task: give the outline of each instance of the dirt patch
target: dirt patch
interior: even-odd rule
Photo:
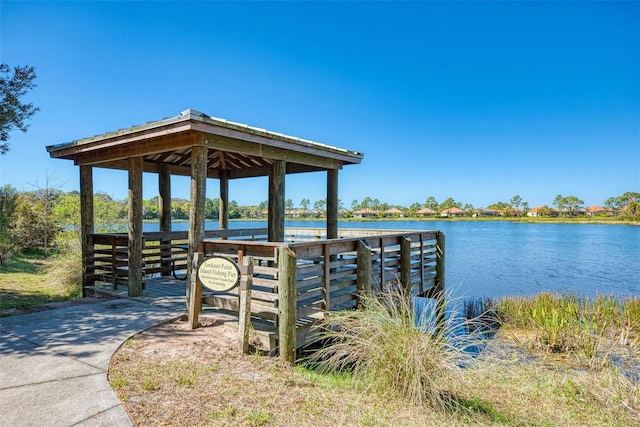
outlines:
[[[123,345],[112,358],[109,374],[109,380],[136,426],[163,425],[187,426],[202,425],[225,426],[250,426],[273,425],[281,426],[394,425],[434,425],[436,415],[404,403],[400,405],[393,400],[388,403],[390,412],[379,409],[380,396],[371,395],[348,379],[330,379],[319,377],[283,362],[278,358],[263,355],[259,350],[253,349],[251,354],[241,356],[237,348],[237,330],[214,322],[205,322],[201,328],[190,330],[186,321],[177,321],[158,326],[138,334]]]

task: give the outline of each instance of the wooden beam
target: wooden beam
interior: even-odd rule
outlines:
[[[160,231],[167,232],[171,232],[171,166],[167,164],[161,164],[158,169],[159,175],[159,196],[158,205],[160,224]]]
[[[403,235],[400,245],[400,280],[403,292],[405,297],[410,301],[412,295],[411,282],[411,240],[407,237]]]
[[[188,259],[192,260],[194,253],[202,251],[202,242],[204,238],[204,214],[206,191],[206,177],[207,149],[203,147],[193,147],[192,154],[191,169],[192,167],[189,217],[189,226]],[[188,283],[190,283],[189,277],[195,273],[191,271],[191,261],[188,264]]]
[[[142,161],[142,157],[130,157],[129,164],[128,215],[128,295],[132,297],[137,297],[142,295],[142,271],[143,267],[142,262],[143,238],[142,225]]]
[[[94,247],[92,239],[92,235],[94,232],[94,204],[92,167],[88,166],[80,166],[80,201],[81,233],[82,272],[82,286],[83,298],[85,295],[85,287],[95,284],[95,279],[89,279],[88,275],[93,273],[89,271],[90,258],[94,251]]]
[[[268,221],[268,241],[273,242],[284,242],[285,204],[285,161],[278,160],[273,163],[269,176]]]
[[[219,150],[232,152],[261,157],[274,160],[278,160],[318,167],[325,169],[341,169],[344,161],[323,156],[302,151],[295,151],[277,146],[265,145],[251,141],[234,139],[229,137],[203,133],[201,143],[209,148]]]
[[[296,253],[287,247],[280,247],[278,250],[278,321],[279,355],[281,359],[294,364],[296,357]]]
[[[190,329],[195,329],[199,327],[199,319],[202,297],[202,287],[195,274],[193,274],[189,279],[188,291],[190,293],[187,299],[188,301],[188,317]],[[193,260],[191,270],[196,271],[203,259],[203,254],[199,252],[195,252],[193,255]]]
[[[219,228],[223,230],[228,229],[229,213],[229,201],[228,190],[229,186],[228,179],[228,173],[225,171],[220,171],[219,184],[219,190],[220,194],[219,203]]]
[[[171,232],[172,225],[171,220],[171,167],[167,164],[161,164],[159,167],[158,180],[159,178],[159,190],[158,207],[160,227],[160,231],[168,233]],[[165,246],[161,251],[161,257],[166,259],[171,257],[170,240],[161,240],[161,244]],[[171,274],[168,268],[160,274],[163,276],[168,276]],[[161,267],[170,267],[169,261],[162,263]]]
[[[236,130],[210,124],[206,123],[193,123],[191,129],[202,132],[206,139],[220,141],[235,141],[239,143],[247,142],[252,146],[262,146],[264,150],[271,149],[275,151],[283,150],[300,153],[312,157],[317,157],[337,160],[341,163],[345,162],[352,164],[360,163],[362,159],[361,153],[350,152],[346,150],[296,138],[291,137],[275,138],[271,136],[261,135],[250,129]]]
[[[249,335],[251,324],[251,299],[252,291],[253,269],[253,264],[252,257],[243,257],[242,264],[240,267],[241,272],[239,308],[238,312],[239,318],[238,332],[239,330],[238,345],[239,349],[242,355],[248,353],[249,345]]]
[[[357,294],[358,306],[361,307],[363,303],[363,299],[371,295],[372,285],[371,287],[372,273],[372,248],[368,245],[366,241],[359,240],[357,244],[357,268],[356,272],[357,288]]]
[[[186,132],[187,128],[179,130],[182,134],[176,135],[164,132],[157,132],[119,140],[101,144],[90,151],[87,149],[69,157],[74,159],[76,165],[90,165],[133,157],[141,156],[174,150],[194,145],[200,140],[197,134],[192,132]]]
[[[338,237],[338,170],[332,169],[327,170],[327,199],[326,197],[327,205],[327,239],[333,239]]]

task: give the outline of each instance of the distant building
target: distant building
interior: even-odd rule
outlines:
[[[452,207],[441,211],[440,216],[445,217],[459,217],[464,216],[468,213],[466,211],[456,207]]]
[[[353,212],[353,216],[357,218],[362,218],[373,217],[378,215],[378,212],[373,210],[369,208],[367,208],[363,209],[357,210]]]
[[[418,210],[416,213],[417,216],[424,217],[431,217],[435,216],[437,212],[429,208],[425,208]]]
[[[530,209],[527,212],[527,216],[530,217],[537,217],[548,216],[555,217],[559,216],[559,212],[557,209],[551,208],[545,205],[543,206],[535,207]]]
[[[598,206],[591,206],[587,208],[586,207],[585,212],[587,216],[594,216],[603,215],[607,213],[607,211],[604,207]]]
[[[473,215],[479,217],[483,216],[488,217],[493,217],[500,216],[501,212],[492,209],[478,208],[475,214]]]
[[[396,208],[392,208],[383,212],[383,216],[386,217],[404,217],[404,213],[400,210]]]

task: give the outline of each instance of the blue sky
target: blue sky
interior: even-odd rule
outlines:
[[[407,206],[434,196],[440,203],[447,198],[481,207],[519,195],[532,206],[552,203],[556,194],[579,196],[587,205],[602,204],[606,198],[628,191],[640,192],[640,2],[161,2],[2,2],[0,9],[0,53],[2,63],[36,66],[38,86],[26,99],[40,107],[26,135],[16,130],[11,136],[11,151],[0,159],[0,185],[8,183],[23,191],[44,183],[48,174],[66,191],[79,189],[78,169],[70,161],[49,159],[45,147],[176,115],[189,107],[218,117],[365,153],[362,165],[345,167],[340,173],[339,197],[346,206],[367,196],[387,203]],[[287,176],[286,194],[297,206],[303,197],[314,201],[325,197],[325,173]],[[267,179],[232,180],[229,197],[241,204],[255,204],[267,199]],[[127,172],[95,170],[95,189],[124,200],[127,193]],[[188,198],[188,179],[174,178],[172,196]],[[145,199],[157,195],[157,177],[144,174]],[[217,197],[218,182],[208,181],[207,196]]]

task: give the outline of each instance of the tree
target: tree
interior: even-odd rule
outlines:
[[[516,195],[512,197],[511,201],[511,205],[516,208],[516,216],[519,217],[519,207],[520,207],[522,203],[522,199],[521,196],[517,195]]]
[[[564,198],[564,204],[569,216],[572,217],[579,215],[580,209],[583,207],[584,203],[583,201],[575,196],[568,196]]]
[[[294,204],[293,200],[289,198],[290,199],[286,199],[285,204],[285,210],[292,210],[294,208]]]
[[[0,188],[0,265],[3,265],[5,260],[16,248],[16,239],[11,229],[12,222],[17,203],[17,190],[8,184]]]
[[[0,155],[5,154],[9,151],[9,135],[14,128],[26,132],[29,125],[24,123],[40,109],[31,103],[27,104],[22,103],[20,99],[26,94],[28,90],[36,87],[34,81],[36,77],[35,67],[26,66],[17,66],[12,69],[9,65],[2,63],[0,66]]]
[[[323,200],[318,200],[314,203],[313,208],[317,217],[321,217],[324,213],[326,204],[326,199],[321,199]]]
[[[424,205],[425,208],[428,208],[434,211],[436,211],[438,208],[438,203],[434,197],[433,196],[429,196],[426,201]]]
[[[558,194],[554,199],[553,203],[556,207],[561,215],[567,213],[566,205],[566,201],[564,197],[562,195]]]
[[[305,198],[303,198],[300,202],[300,206],[302,210],[306,211],[309,209],[310,201],[309,199]]]

